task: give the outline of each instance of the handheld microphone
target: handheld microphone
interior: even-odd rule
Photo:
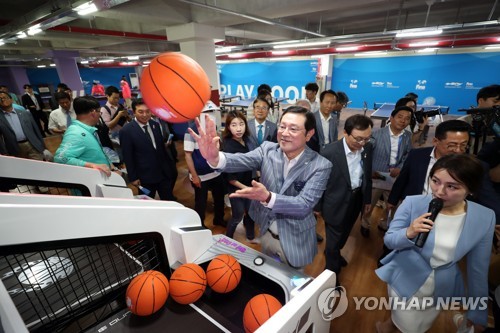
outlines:
[[[426,218],[434,222],[438,214],[443,207],[443,200],[438,198],[433,198],[429,204],[428,212],[432,214]],[[418,234],[415,241],[415,245],[421,249],[424,245],[426,241],[429,234],[429,232],[423,232]]]

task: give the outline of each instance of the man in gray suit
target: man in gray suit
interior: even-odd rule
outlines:
[[[398,176],[411,148],[411,143],[412,133],[404,129],[409,125],[413,114],[413,108],[405,106],[399,106],[391,113],[389,125],[373,132],[374,145],[373,162],[372,172],[373,184],[371,207],[370,211],[363,215],[361,227],[361,234],[365,237],[369,237],[371,214],[374,206],[382,195],[386,203],[392,186],[393,180]],[[386,220],[380,222],[378,227],[384,231],[388,228]]]
[[[337,113],[333,111],[337,104],[338,95],[332,90],[325,90],[320,95],[320,110],[314,113],[316,121],[316,132],[309,146],[314,150],[318,151],[328,144],[338,140],[337,117]]]
[[[373,124],[369,117],[361,115],[353,115],[346,120],[343,134],[344,138],[325,146],[321,154],[333,164],[332,171],[328,180],[326,189],[319,207],[325,222],[326,232],[326,269],[333,270],[338,276],[342,266],[347,264],[340,252],[346,242],[354,224],[362,211],[368,211],[370,207],[372,185],[371,178],[372,148],[370,141]]]
[[[226,172],[236,172],[261,169],[261,182],[252,181],[252,186],[237,191],[230,196],[251,199],[250,216],[260,225],[262,251],[278,260],[295,268],[300,268],[312,262],[317,250],[315,227],[317,222],[312,211],[322,195],[332,166],[330,162],[306,146],[306,142],[314,135],[315,122],[314,115],[309,111],[300,107],[289,107],[282,115],[278,129],[278,143],[263,142],[261,146],[246,154],[228,154],[219,152],[219,141],[213,121],[207,120],[206,131],[201,128],[199,120],[195,120],[200,135],[188,130],[198,144],[201,153],[211,166]]]
[[[37,160],[44,160],[44,152],[48,158],[50,153],[46,150],[42,135],[39,130],[38,126],[30,112],[27,111],[22,107],[18,105],[13,105],[13,101],[10,95],[4,92],[0,92],[0,154],[32,159]]]
[[[263,141],[269,141],[276,142],[277,134],[277,127],[275,123],[266,120],[271,106],[265,98],[261,97],[257,97],[253,102],[253,106],[254,114],[255,118],[248,121],[248,127],[252,138],[255,142],[256,146],[260,146]]]

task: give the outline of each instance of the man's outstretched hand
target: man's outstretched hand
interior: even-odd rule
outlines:
[[[203,129],[198,118],[195,119],[195,123],[199,134],[197,134],[190,128],[188,128],[188,131],[198,144],[200,152],[210,165],[214,166],[218,164],[219,160],[219,155],[220,139],[217,134],[215,122],[208,115],[201,114],[200,117],[205,117],[205,129]]]

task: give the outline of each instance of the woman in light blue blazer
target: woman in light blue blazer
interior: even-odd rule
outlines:
[[[467,313],[468,326],[474,325],[474,332],[482,332],[487,324],[487,278],[495,221],[494,211],[465,199],[469,195],[474,195],[481,185],[482,166],[478,160],[469,155],[450,155],[441,158],[435,163],[429,174],[429,179],[432,195],[408,196],[398,209],[389,229],[384,238],[384,242],[393,251],[381,262],[385,265],[376,270],[377,275],[388,284],[389,297],[397,297],[399,302],[391,310],[391,317],[383,323],[378,322],[376,328],[378,333],[394,331],[398,329],[403,332],[424,332],[430,329],[440,310],[438,305],[449,304],[451,297],[467,297],[469,301],[477,302],[473,307],[470,302]],[[433,197],[443,199],[443,207],[433,223],[429,218],[428,207]],[[463,277],[457,264],[465,255],[467,259],[467,288],[465,288]],[[416,246],[415,241],[418,234],[427,232],[429,236],[422,248]],[[416,307],[426,305],[423,310]]]

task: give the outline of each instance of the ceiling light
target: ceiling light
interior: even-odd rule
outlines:
[[[109,63],[114,62],[114,59],[102,59],[100,60],[96,61],[99,63]]]
[[[289,60],[292,58],[290,57],[277,57],[275,58],[270,58],[270,61],[278,61]]]
[[[357,53],[353,55],[356,56],[365,56],[380,55],[384,55],[388,53],[385,51],[369,51],[371,52],[367,52]]]
[[[427,48],[423,49],[417,50],[417,53],[426,53],[433,52],[439,49],[437,48]]]
[[[231,61],[227,60],[217,60],[216,63],[219,64],[223,64],[228,63]]]
[[[494,46],[487,46],[483,49],[500,49],[500,45],[496,45]]]
[[[90,62],[87,60],[83,60],[79,63],[83,64],[87,64]]]
[[[230,58],[241,58],[247,55],[244,53],[235,53],[233,54],[228,54],[227,56]]]
[[[48,66],[52,67],[56,67],[56,64],[51,64]]]
[[[302,42],[290,44],[285,44],[272,46],[276,49],[289,48],[300,48],[316,46],[325,46],[330,44],[330,41],[320,41],[316,42]]]
[[[149,60],[145,60],[147,61],[143,61],[143,64],[149,64],[152,62]]]
[[[403,30],[395,35],[397,38],[414,37],[430,36],[437,35],[441,34],[443,32],[442,29],[436,29],[428,30],[430,29],[424,30],[419,30],[421,29],[416,30],[412,29],[414,30]]]
[[[4,45],[5,44],[3,40],[0,40],[0,46]]]
[[[130,60],[139,60],[139,56],[127,56],[127,59]]]
[[[439,45],[439,41],[427,41],[425,42],[421,42],[411,43],[410,42],[409,47],[418,47],[431,46],[435,46]]]
[[[241,59],[239,60],[237,61],[239,62],[249,62],[249,59]]]
[[[21,38],[26,38],[27,36],[25,32],[20,31],[20,32],[17,33],[17,38],[23,39]]]
[[[360,48],[357,46],[351,46],[349,47],[337,47],[335,50],[339,52],[356,51]]]
[[[47,66],[45,65],[37,65],[37,68],[44,68]]]
[[[98,10],[95,4],[91,1],[88,2],[83,4],[73,9],[75,11],[81,16],[84,16],[97,11]]]
[[[287,55],[289,52],[289,50],[282,50],[280,51],[272,51],[271,54],[274,55]]]
[[[42,32],[42,30],[38,28],[30,28],[27,32],[28,35],[32,36],[37,34],[41,32]]]
[[[223,47],[215,48],[215,52],[216,54],[225,53],[231,52],[235,47],[236,46],[232,46],[230,47]]]

